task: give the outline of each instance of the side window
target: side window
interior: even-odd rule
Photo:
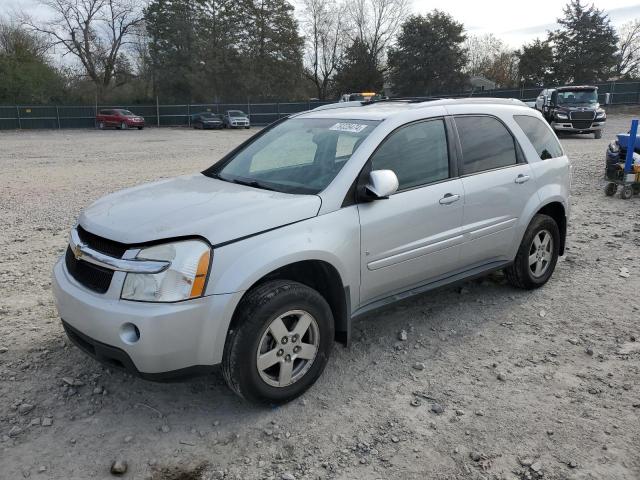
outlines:
[[[392,133],[372,157],[372,170],[388,169],[395,172],[399,181],[399,190],[406,189],[446,179],[449,175],[449,161],[445,126],[443,120],[439,119],[411,124]]]
[[[462,116],[455,119],[461,143],[463,160],[463,174],[466,175],[517,164],[517,158],[514,138],[502,123],[494,118],[486,116]]]
[[[563,152],[559,142],[546,123],[535,117],[524,115],[513,116],[515,120],[524,132],[542,160],[554,158],[562,156]]]

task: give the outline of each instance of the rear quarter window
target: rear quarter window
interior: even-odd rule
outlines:
[[[455,120],[461,144],[463,160],[463,174],[468,175],[498,168],[502,168],[517,164],[518,158],[515,141],[511,134],[501,122],[493,117],[478,115],[456,117]]]
[[[524,115],[518,115],[513,118],[523,131],[535,149],[540,159],[545,160],[559,157],[563,155],[563,151],[559,142],[548,126],[540,119],[532,116]]]

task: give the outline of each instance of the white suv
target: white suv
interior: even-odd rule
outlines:
[[[59,313],[70,339],[94,358],[153,380],[207,371],[219,363],[230,388],[248,400],[271,403],[287,402],[309,388],[323,371],[335,340],[349,344],[353,317],[406,297],[503,268],[514,286],[531,289],[547,283],[564,248],[569,208],[570,163],[551,129],[539,113],[516,100],[384,101],[371,104],[340,104],[289,117],[265,128],[204,172],[131,188],[100,199],[84,211],[71,232],[68,250],[54,268],[54,290]]]

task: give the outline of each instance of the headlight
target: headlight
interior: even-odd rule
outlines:
[[[568,120],[568,115],[563,113],[556,113],[556,117],[559,119],[564,120]]]
[[[596,114],[596,119],[605,119],[606,117],[606,112],[603,110],[598,110]]]
[[[173,302],[203,296],[210,265],[211,250],[208,244],[198,240],[187,240],[178,242],[159,245],[142,249],[135,258],[151,260],[163,260],[172,262],[168,269],[158,274],[136,274],[128,273],[125,280],[121,296],[122,299],[152,302]]]
[[[608,149],[613,153],[619,153],[619,145],[617,141],[616,141],[609,143]]]

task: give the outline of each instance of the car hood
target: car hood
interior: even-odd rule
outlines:
[[[248,117],[230,117],[231,120],[248,120]]]
[[[227,182],[196,174],[146,184],[116,192],[99,199],[81,213],[78,222],[84,229],[96,235],[127,244],[143,243],[162,239],[186,236],[202,236],[214,245],[226,242],[316,216],[321,205],[320,197],[313,195],[296,195],[264,190]]]
[[[562,105],[557,108],[558,111],[567,112],[576,112],[585,111],[592,112],[600,108],[599,104],[576,104],[574,105],[571,104],[567,105]]]

